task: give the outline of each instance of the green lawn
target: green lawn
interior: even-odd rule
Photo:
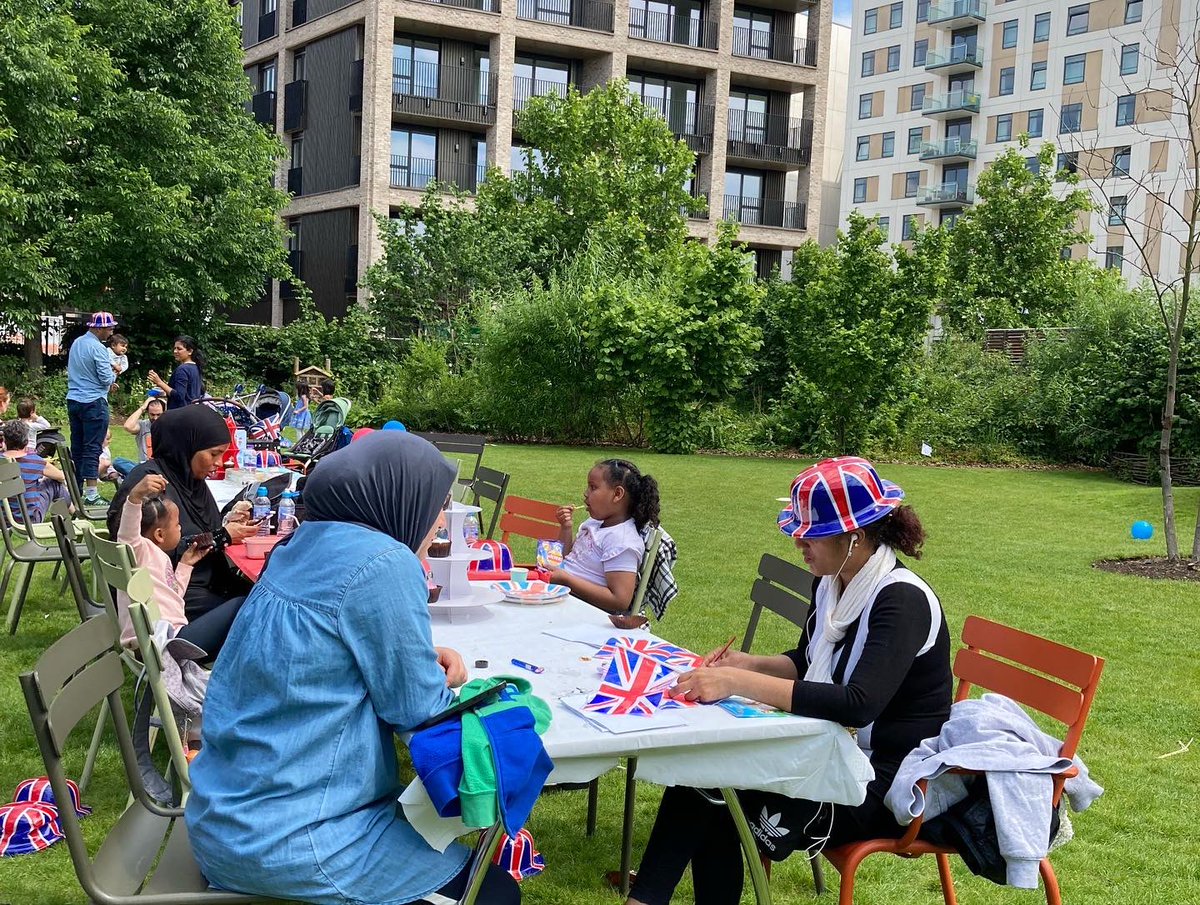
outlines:
[[[882,472],[903,485],[930,532],[926,558],[916,568],[938,590],[955,636],[967,614],[977,613],[1103,655],[1108,662],[1080,753],[1107,792],[1088,812],[1075,818],[1076,840],[1053,856],[1067,903],[1187,903],[1200,901],[1200,743],[1184,756],[1157,758],[1200,732],[1200,695],[1196,691],[1200,598],[1196,586],[1149,582],[1097,572],[1090,565],[1097,558],[1159,550],[1129,539],[1129,524],[1139,518],[1160,522],[1157,490],[1124,485],[1095,474],[887,466]],[[699,650],[708,650],[744,627],[748,613],[747,593],[761,552],[793,555],[773,526],[778,504],[800,462],[700,456],[671,458],[636,452],[632,457],[662,483],[664,524],[679,543],[681,596],[674,602],[661,633]],[[525,900],[535,905],[617,902],[617,896],[601,887],[601,873],[617,866],[623,777],[613,772],[602,783],[600,823],[595,839],[583,837],[584,793],[559,793],[543,799],[529,824],[548,865],[545,874],[524,884]],[[17,638],[0,639],[0,796],[40,770],[15,676],[73,623],[73,607],[49,584],[47,572],[35,586]],[[510,492],[549,500],[576,501],[598,450],[491,446],[484,461],[513,475]],[[0,861],[0,904],[82,902],[64,846],[38,855]],[[932,860],[909,862],[877,856],[862,868],[859,902],[886,905],[941,901]],[[97,811],[84,824],[97,841],[123,806],[119,762],[109,748],[86,799]],[[1001,889],[956,868],[964,903],[1037,902],[1041,894]],[[794,858],[774,872],[776,902],[804,900],[813,892],[806,865]],[[765,652],[793,646],[795,630],[765,619],[755,647]],[[635,851],[640,851],[654,815],[659,790],[641,785]],[[1189,543],[1200,490],[1179,493],[1185,543]],[[690,888],[681,889],[676,901],[691,901]]]

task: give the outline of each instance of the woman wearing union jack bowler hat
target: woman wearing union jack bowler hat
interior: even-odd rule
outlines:
[[[867,460],[848,456],[824,460],[800,473],[791,484],[791,504],[778,516],[779,529],[792,539],[815,577],[812,606],[796,648],[778,656],[756,656],[736,651],[711,654],[705,665],[681,677],[673,694],[706,703],[738,695],[800,715],[830,720],[857,729],[856,741],[870,759],[875,775],[860,806],[831,805],[760,791],[738,792],[761,853],[777,862],[797,850],[812,852],[862,839],[900,836],[903,831],[883,802],[901,760],[925,738],[937,735],[950,713],[952,690],[949,635],[941,605],[933,590],[897,558],[897,552],[918,559],[925,535],[921,523],[898,485],[882,479]],[[737,905],[742,892],[743,868],[737,833],[727,811],[693,788],[667,788],[629,899],[630,905],[666,905],[690,862],[698,905]]]

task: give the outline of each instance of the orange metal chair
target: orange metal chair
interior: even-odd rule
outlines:
[[[501,542],[508,546],[510,534],[535,540],[559,540],[561,529],[556,514],[559,505],[517,496],[509,495],[503,502],[504,511],[500,517],[498,526],[501,532]]]
[[[1059,754],[1070,759],[1075,755],[1104,665],[1104,659],[976,616],[969,616],[963,628],[964,648],[955,656],[954,673],[959,680],[956,702],[966,699],[974,687],[1002,694],[1065,725],[1067,730]],[[957,905],[949,858],[956,851],[917,839],[923,821],[918,816],[900,839],[877,839],[851,843],[824,853],[841,875],[839,905],[852,905],[856,867],[869,855],[882,851],[910,858],[932,853],[936,857],[945,905]],[[1055,873],[1047,857],[1039,865],[1048,905],[1061,905],[1062,901]],[[1058,806],[1066,779],[1078,774],[1073,766],[1053,778],[1053,805]]]

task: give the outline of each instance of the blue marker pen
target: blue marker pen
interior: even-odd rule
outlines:
[[[540,674],[544,673],[544,668],[539,666],[534,665],[518,659],[511,659],[511,664],[517,667],[527,670],[536,674]]]

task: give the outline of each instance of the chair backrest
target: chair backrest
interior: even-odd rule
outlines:
[[[474,494],[474,505],[481,506],[483,500],[488,500],[493,504],[491,517],[487,532],[483,536],[489,539],[493,537],[506,495],[510,478],[509,474],[485,467],[480,465],[476,471],[476,475],[471,487]]]
[[[1063,724],[1067,729],[1061,750],[1063,757],[1074,757],[1106,661],[1101,658],[977,616],[969,616],[964,624],[962,637],[964,645],[955,658],[954,673],[959,680],[956,702],[966,699],[974,687],[1004,695]]]
[[[558,540],[561,533],[561,527],[557,521],[556,512],[559,507],[555,504],[522,497],[509,495],[504,502],[502,514],[499,521],[499,527],[502,533],[501,542],[507,545],[511,534],[535,540]]]
[[[71,502],[76,512],[82,515],[85,511],[85,507],[82,492],[79,486],[69,448],[66,444],[59,444],[57,451],[59,465],[64,475],[64,481],[67,487]]]
[[[67,582],[77,607],[82,622],[100,613],[107,613],[116,625],[115,610],[111,600],[111,594],[105,594],[107,602],[93,600],[90,595],[75,542],[75,526],[68,516],[59,511],[54,511],[52,506],[51,520],[63,564]]]
[[[742,652],[749,652],[764,608],[774,612],[798,626],[802,626],[807,618],[812,600],[814,577],[808,570],[770,554],[763,553],[758,568],[759,577],[755,580],[750,593],[753,607],[741,647]]]
[[[123,590],[130,585],[136,565],[131,549],[125,544],[102,537],[89,525],[84,528],[85,543],[89,551],[93,569],[97,570],[103,582],[112,589]]]
[[[417,435],[430,442],[444,454],[463,456],[469,464],[469,474],[461,477],[468,483],[474,480],[480,466],[487,439],[484,435],[428,432],[417,432]]]
[[[11,530],[15,530],[25,539],[25,525],[28,521],[28,513],[24,497],[26,488],[17,462],[5,456],[0,456],[0,509],[4,510],[0,517],[6,539]]]
[[[637,587],[631,603],[630,613],[636,613],[640,611],[649,586],[650,580],[661,543],[664,531],[660,525],[654,527],[647,536],[645,553],[641,563]]]

